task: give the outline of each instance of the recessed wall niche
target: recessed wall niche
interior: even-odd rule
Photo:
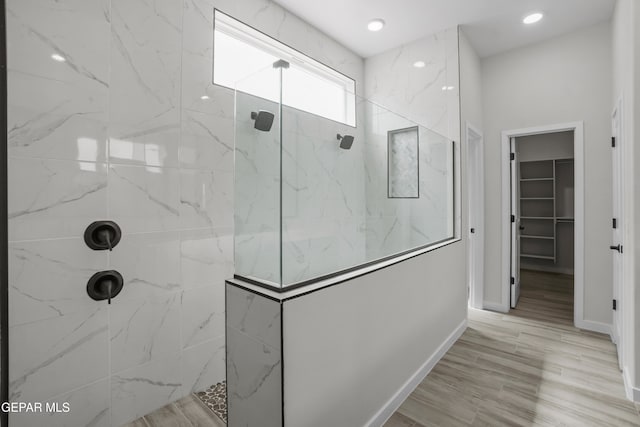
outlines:
[[[419,198],[419,131],[417,126],[407,128],[388,131],[388,198]]]

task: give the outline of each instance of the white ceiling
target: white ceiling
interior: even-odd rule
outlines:
[[[279,4],[365,58],[456,25],[463,25],[463,29],[479,55],[483,57],[540,41],[609,19],[616,0],[274,0]],[[545,16],[541,22],[526,26],[521,21],[524,16],[535,11],[541,11]],[[367,30],[366,25],[372,18],[383,18],[387,24],[383,30],[373,33]]]

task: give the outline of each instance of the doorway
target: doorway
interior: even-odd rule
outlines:
[[[515,137],[511,138],[510,145],[513,154],[511,164],[511,203],[514,220],[511,228],[512,244],[511,285],[510,308],[516,308],[521,289],[528,282],[531,287],[535,278],[543,278],[550,282],[554,282],[554,273],[569,276],[557,282],[571,285],[574,272],[574,131],[564,131]],[[570,299],[566,308],[570,319],[574,316]],[[571,298],[573,293],[573,285],[562,293]],[[544,272],[553,274],[542,275],[531,275],[526,272]],[[525,277],[529,280],[520,279]]]
[[[503,216],[502,239],[502,298],[505,311],[517,306],[520,290],[520,263],[527,269],[574,275],[573,318],[574,324],[579,325],[583,315],[584,205],[584,155],[582,122],[570,123],[507,131],[502,132],[502,206]],[[542,140],[549,150],[554,148],[558,138],[570,141],[562,145],[562,150],[552,155],[540,149]]]
[[[483,155],[484,151],[482,133],[476,128],[467,122],[466,127],[467,157],[468,171],[467,175],[468,183],[468,208],[469,226],[468,235],[469,239],[468,254],[468,303],[470,307],[483,310],[484,264],[484,163]]]

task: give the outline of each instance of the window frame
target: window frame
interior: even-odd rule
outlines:
[[[216,53],[215,42],[216,33],[219,31],[236,40],[258,49],[277,58],[285,60],[308,73],[335,84],[340,88],[343,94],[342,100],[344,111],[344,120],[338,120],[296,107],[283,102],[286,106],[355,128],[357,127],[357,121],[356,80],[341,72],[315,59],[271,36],[239,20],[219,9],[214,8],[213,25],[213,47],[212,60],[214,65],[212,69],[212,84],[234,90],[237,89],[216,81],[215,70]],[[352,116],[352,122],[348,119]]]

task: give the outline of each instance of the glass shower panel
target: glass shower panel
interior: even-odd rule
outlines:
[[[394,178],[393,154],[388,150],[394,147],[389,144],[389,138],[408,129],[417,129],[418,127],[414,122],[373,103],[367,102],[365,123],[367,166],[367,182],[366,195],[367,211],[366,242],[367,258],[372,259],[382,258],[414,248],[411,243],[413,231],[411,225],[411,215],[412,207],[418,203],[420,199],[402,197],[398,198],[390,197],[389,190],[389,180]],[[417,143],[423,144],[418,133]],[[417,169],[421,169],[422,165],[418,162]],[[422,148],[420,145],[416,151],[420,152]]]
[[[280,241],[281,225],[280,173],[281,164],[280,125],[281,121],[280,104],[280,69],[269,67],[237,82],[235,96],[235,231],[235,266],[236,274],[275,286],[281,287]]]
[[[335,113],[328,118],[289,106],[287,100],[293,99],[296,93],[304,94],[313,93],[312,88],[325,88],[328,84],[326,80],[308,73],[292,63],[289,69],[283,70],[282,147],[283,152],[282,163],[283,178],[282,195],[282,262],[283,286],[304,281],[358,265],[366,262],[365,239],[365,207],[364,136],[358,128],[340,122],[355,122],[354,106],[347,108],[347,96],[355,96],[343,90],[342,96],[337,98],[335,92],[340,90],[337,86],[328,98],[319,98],[317,103],[341,101],[335,106]],[[349,149],[339,148],[344,141],[337,137],[354,138]],[[315,108],[330,110],[332,104]]]
[[[236,110],[235,259],[237,275],[279,288],[307,282],[454,238],[454,145],[453,141],[385,108],[338,87],[326,97],[319,95],[332,82],[292,63],[282,68],[269,67],[237,83]]]
[[[441,242],[454,236],[454,143],[447,138],[420,125],[420,196],[412,206],[410,222],[413,231],[409,247],[416,247],[431,243]]]

